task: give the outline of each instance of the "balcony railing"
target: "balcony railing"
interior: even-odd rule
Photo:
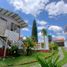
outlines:
[[[19,37],[19,33],[13,31],[7,30],[6,29],[4,36],[8,38],[9,40],[17,42],[15,41],[18,41]]]

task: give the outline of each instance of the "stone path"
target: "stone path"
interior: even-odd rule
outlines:
[[[59,53],[58,51],[59,57],[60,55],[59,61],[63,60],[64,56],[63,52],[61,48],[62,47],[57,48],[59,49]],[[67,67],[67,64],[65,64],[61,67]]]
[[[59,50],[58,55],[59,53],[59,61],[63,60],[64,56],[63,52],[60,46],[58,49]]]
[[[65,64],[61,67],[67,67],[67,64]]]
[[[67,67],[67,63],[62,66],[63,67]],[[67,48],[63,48],[66,50],[67,52]]]

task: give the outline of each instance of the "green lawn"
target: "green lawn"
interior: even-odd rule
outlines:
[[[22,64],[27,63],[33,61],[37,60],[36,59],[36,57],[37,55],[45,58],[46,57],[52,55],[52,53],[45,53],[39,52],[37,53],[32,54],[34,55],[28,56],[21,56],[13,58],[14,57],[9,57],[4,60],[4,62],[1,58],[0,61],[0,67],[40,67],[40,64],[37,62],[36,62],[29,64],[22,65]],[[64,59],[59,63],[62,65],[66,63],[67,63],[67,53],[63,48],[64,55]],[[55,51],[55,56],[57,56],[58,52],[59,51]],[[8,66],[8,65],[12,65],[13,66]],[[20,66],[20,64],[21,64],[21,65]]]
[[[39,56],[44,57],[51,55],[51,53],[41,53],[41,52],[40,53],[35,53],[32,56],[19,56],[19,57],[13,58],[11,57],[11,58],[7,58],[4,61],[2,59],[0,59],[0,67],[38,67],[40,66],[38,62],[32,63],[31,64],[26,64],[26,65],[19,65],[19,64],[23,64],[24,63],[30,62],[36,60],[36,57],[38,54]],[[13,65],[13,66],[8,66],[8,65]],[[19,66],[18,66],[19,65]]]

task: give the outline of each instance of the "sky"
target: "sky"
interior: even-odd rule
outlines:
[[[33,20],[35,19],[37,23],[38,35],[39,38],[43,37],[42,36],[41,30],[44,28],[46,28],[49,35],[50,33],[53,37],[58,36],[64,36],[64,26],[67,25],[67,0],[0,0],[0,7],[8,10],[12,12],[14,12],[18,14],[28,25],[28,27],[21,29],[21,36],[27,36],[25,37],[31,36],[31,32]]]

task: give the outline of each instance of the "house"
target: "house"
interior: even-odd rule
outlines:
[[[3,54],[3,52],[5,57],[5,53],[7,52],[5,52],[7,47],[8,45],[7,46],[8,42],[9,41],[14,42],[19,40],[20,36],[20,28],[23,28],[27,26],[27,24],[23,21],[24,20],[20,18],[20,16],[14,13],[9,11],[2,8],[0,8],[0,56],[4,55]],[[5,47],[4,49],[2,48]],[[4,50],[5,50],[5,51],[4,51]]]
[[[58,46],[64,46],[64,38],[60,38],[62,37],[58,38],[54,38],[53,41],[53,42],[57,43]]]

